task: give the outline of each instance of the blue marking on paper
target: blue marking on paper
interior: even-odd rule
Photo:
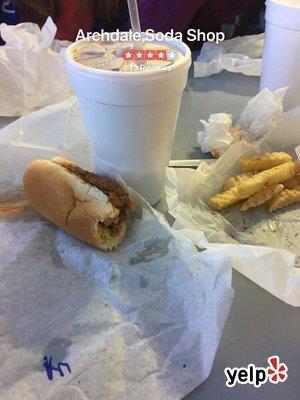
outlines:
[[[47,376],[50,381],[53,380],[53,371],[55,371],[59,372],[60,376],[60,377],[64,377],[63,367],[65,367],[71,375],[71,369],[68,363],[65,363],[59,362],[56,367],[52,364],[52,357],[50,357],[44,356],[43,367],[44,365],[47,375]]]

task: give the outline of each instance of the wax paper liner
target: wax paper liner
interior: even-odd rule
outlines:
[[[30,112],[61,101],[69,97],[73,92],[69,84],[67,73],[64,67],[64,58],[61,50],[68,44],[54,40],[56,33],[56,27],[51,18],[49,17],[41,30],[38,25],[31,23],[24,23],[13,26],[6,25],[5,23],[0,24],[1,37],[7,42],[4,46],[0,46],[0,115],[10,117],[24,115]]]
[[[271,91],[268,89],[264,89],[248,102],[241,116],[237,121],[233,121],[232,115],[223,113],[213,114],[209,117],[209,121],[200,120],[200,123],[205,126],[203,131],[198,132],[197,137],[202,152],[206,153],[217,149],[222,156],[232,144],[240,140],[244,140],[250,142],[257,140],[274,130],[282,117],[283,111],[283,100],[289,88],[281,88],[275,91]],[[233,137],[230,133],[230,129],[234,125],[243,131],[240,136]]]
[[[221,72],[223,69],[233,73],[241,73],[250,76],[260,76],[262,68],[262,60],[264,40],[264,34],[260,34],[258,35],[250,35],[227,40],[218,44],[211,42],[205,43],[194,65],[194,77],[206,77]]]
[[[78,105],[69,101],[35,112],[15,122],[0,132],[0,191],[1,195],[0,222],[0,310],[1,349],[0,396],[2,400],[35,399],[77,399],[130,400],[151,399],[174,400],[182,398],[207,378],[210,372],[221,334],[233,297],[231,286],[231,267],[229,259],[218,252],[208,250],[200,253],[189,239],[166,224],[163,216],[154,210],[133,191],[138,208],[131,215],[125,242],[115,252],[103,253],[71,237],[35,213],[25,200],[20,185],[24,168],[32,159],[40,157],[50,158],[55,154],[68,157],[84,166],[90,165],[90,155],[84,131],[78,116]],[[51,357],[54,367],[60,362],[68,363],[71,373],[64,367],[64,377],[54,370],[52,382],[48,380],[43,364],[44,356]],[[112,175],[114,171],[98,159],[96,169]]]
[[[191,170],[168,169],[167,194],[167,200],[170,212],[176,220],[173,228],[187,233],[186,229],[198,229],[202,235],[190,236],[194,243],[203,248],[212,248],[216,250],[224,251],[230,256],[234,267],[256,283],[284,301],[295,306],[300,306],[300,269],[300,241],[299,237],[300,225],[299,203],[271,214],[262,206],[244,213],[239,212],[240,205],[236,205],[220,212],[211,210],[207,203],[209,198],[219,192],[224,182],[230,177],[242,173],[237,160],[243,155],[250,154],[259,154],[269,151],[286,151],[297,159],[295,148],[299,143],[300,117],[300,107],[287,113],[280,113],[276,128],[254,143],[238,142],[234,143],[217,162],[209,165],[205,162],[201,163],[197,171]],[[261,110],[257,108],[257,115]]]

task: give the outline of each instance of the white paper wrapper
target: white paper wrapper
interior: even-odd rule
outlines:
[[[288,88],[282,88],[273,92],[267,89],[262,90],[259,94],[249,101],[238,121],[234,122],[231,115],[222,113],[211,115],[208,122],[200,120],[204,127],[203,131],[198,132],[198,142],[203,153],[208,153],[217,150],[222,156],[233,143],[243,140],[247,142],[255,141],[272,131],[276,127],[283,115],[283,100]],[[230,133],[234,124],[242,131],[240,135]]]
[[[198,132],[197,139],[203,153],[207,153],[217,149],[218,149],[222,155],[226,150],[234,141],[234,137],[230,133],[230,129],[233,123],[232,119],[232,115],[223,113],[216,114],[212,114],[208,121],[200,120],[200,122],[204,127],[204,131]]]
[[[0,201],[20,200],[14,206],[20,210],[10,214],[0,213],[0,231],[1,239],[0,266],[1,305],[0,328],[1,379],[0,393],[3,400],[33,399],[146,400],[174,400],[182,398],[207,378],[210,371],[221,334],[233,297],[231,286],[231,266],[228,257],[210,250],[199,253],[191,241],[180,233],[169,228],[162,215],[156,212],[142,199],[137,198],[137,210],[131,215],[127,237],[123,245],[114,252],[103,253],[76,240],[37,215],[24,201],[20,185],[24,168],[32,159],[40,157],[51,158],[55,154],[66,156],[86,167],[90,166],[89,150],[76,104],[70,100],[25,116],[0,132],[0,171]],[[54,371],[54,380],[50,382],[42,365],[44,356],[53,357],[53,364],[66,361],[70,365],[71,375],[64,368],[64,378]],[[96,169],[112,175],[114,171],[98,160]]]
[[[56,33],[56,27],[50,17],[48,18],[41,31],[37,24],[28,23],[24,23],[14,26],[9,26],[5,24],[0,24],[1,37],[6,41],[6,45],[0,47],[0,115],[9,117],[16,116],[25,115],[30,112],[61,101],[67,98],[72,92],[64,66],[64,60],[61,50],[64,47],[57,41],[53,41]]]
[[[300,268],[300,242],[299,238],[300,224],[299,204],[280,210],[274,214],[269,214],[263,206],[241,214],[239,204],[221,212],[212,211],[207,204],[207,200],[221,189],[223,183],[230,177],[241,173],[238,161],[241,156],[249,153],[258,154],[268,151],[287,151],[297,160],[295,148],[299,143],[300,119],[300,108],[288,113],[280,115],[275,129],[256,142],[251,143],[241,142],[233,143],[221,158],[213,164],[201,163],[197,171],[189,170],[174,170],[168,169],[167,200],[171,214],[177,219],[173,227],[181,231],[193,241],[197,246],[223,252],[229,255],[234,267],[256,283],[284,301],[295,306],[300,306]],[[254,119],[263,121],[263,117],[260,113],[259,107]],[[195,235],[195,228],[199,229],[199,234]],[[258,104],[254,99],[252,105]]]
[[[213,43],[205,43],[197,60],[194,64],[194,77],[203,77],[215,74],[225,70],[236,73],[240,73],[251,76],[261,76],[264,34],[259,35],[252,35],[240,37],[225,41],[219,44]]]

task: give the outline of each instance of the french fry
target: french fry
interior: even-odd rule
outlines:
[[[268,205],[268,210],[269,212],[273,212],[277,211],[277,210],[290,205],[295,204],[300,202],[300,186],[295,187],[297,188],[291,190],[289,189],[284,189],[278,194],[276,196],[269,200]]]
[[[290,179],[295,176],[297,172],[299,167],[296,163],[292,162],[288,162],[261,172],[247,179],[245,183],[238,186],[239,190],[239,194],[241,198],[247,198],[261,189],[265,186],[270,186],[281,183]]]
[[[212,208],[217,210],[221,210],[249,197],[262,189],[266,186],[272,186],[283,182],[291,178],[296,174],[299,167],[296,163],[289,162],[259,173],[247,179],[243,182],[232,188],[220,194],[218,194],[209,199],[209,203]]]
[[[284,185],[280,184],[277,185],[265,187],[259,191],[248,198],[246,202],[242,204],[241,211],[243,211],[244,212],[251,208],[254,208],[259,206],[265,203],[282,191],[284,189]]]
[[[288,154],[283,152],[275,152],[271,153],[266,153],[262,155],[258,156],[253,155],[251,156],[247,156],[240,158],[239,162],[241,166],[245,171],[266,170],[291,161],[292,157]]]
[[[300,185],[300,176],[298,175],[284,182],[283,183],[285,187],[285,188],[289,189],[293,189],[297,186]]]
[[[218,194],[209,199],[209,204],[211,208],[215,210],[219,210],[219,211],[232,205],[235,204],[241,200],[236,187],[231,188],[231,189],[224,192],[220,194]]]
[[[214,197],[210,198],[209,203],[212,208],[217,210],[221,210],[232,205],[237,203],[242,200],[247,198],[260,190],[265,186],[265,177],[261,176],[259,174],[249,178],[244,182],[226,191],[216,195]]]
[[[230,178],[225,182],[222,189],[225,191],[230,190],[231,188],[236,186],[246,181],[248,178],[253,176],[255,174],[252,172],[244,172],[244,173]]]

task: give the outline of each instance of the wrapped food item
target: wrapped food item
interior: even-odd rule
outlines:
[[[57,156],[52,161],[44,160],[35,160],[29,165],[24,174],[23,182],[24,190],[30,203],[37,212],[70,234],[87,243],[102,250],[111,250],[118,246],[124,240],[126,229],[126,218],[128,211],[134,209],[134,203],[125,189],[118,183],[94,173],[83,170],[75,164]]]

